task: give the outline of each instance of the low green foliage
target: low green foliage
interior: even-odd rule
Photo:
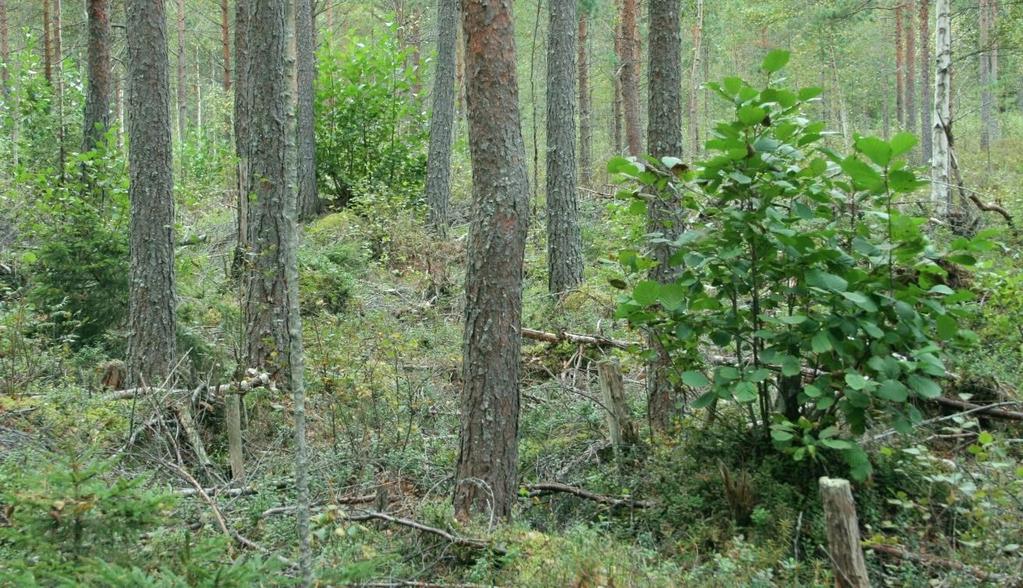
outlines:
[[[678,278],[666,285],[640,278],[621,300],[618,316],[651,333],[672,357],[676,384],[699,392],[694,409],[730,400],[747,407],[749,420],[798,462],[826,451],[841,451],[857,480],[868,476],[871,465],[855,440],[875,418],[890,419],[898,430],[907,431],[923,417],[913,401],[941,396],[940,378],[945,377],[944,346],[975,339],[975,335],[959,328],[960,304],[972,295],[946,285],[951,264],[973,264],[975,253],[991,248],[985,238],[955,240],[946,248],[939,248],[922,229],[926,219],[913,217],[897,208],[898,198],[924,185],[902,158],[917,142],[910,134],[896,134],[891,141],[857,136],[854,155],[844,156],[820,145],[826,125],[806,118],[806,108],[821,92],[816,87],[791,92],[769,78],[786,60],[774,52],[763,63],[770,81],[760,90],[735,77],[708,87],[734,106],[734,120],[717,124],[707,146],[713,155],[690,172],[677,172],[681,162],[670,157],[660,161],[611,160],[609,171],[629,179],[636,212],[644,212],[650,199],[671,198],[687,210],[693,226],[670,244],[676,251],[669,261]],[[625,250],[617,256],[623,268],[637,278],[654,263],[636,250]],[[735,359],[714,365],[704,358],[725,353]],[[653,233],[651,242],[664,244],[665,238]]]
[[[341,206],[347,205],[352,199],[379,194],[393,194],[407,201],[419,198],[425,176],[427,129],[425,113],[415,92],[421,83],[419,70],[410,66],[409,49],[400,49],[394,35],[380,35],[369,39],[352,38],[340,45],[329,39],[317,53],[316,120],[317,173],[322,192]]]

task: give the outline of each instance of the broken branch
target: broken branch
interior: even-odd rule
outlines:
[[[557,493],[565,493],[612,507],[649,508],[656,506],[655,501],[634,500],[630,498],[622,498],[597,494],[581,488],[555,482],[529,484],[525,487],[528,492],[527,497],[537,497]]]

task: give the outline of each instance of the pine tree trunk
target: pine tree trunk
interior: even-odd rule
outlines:
[[[919,0],[920,59],[919,60],[921,77],[920,108],[920,128],[922,163],[930,166],[933,148],[932,128],[933,124],[934,94],[932,88],[932,69],[933,65],[930,44],[930,0]]]
[[[445,236],[448,224],[448,206],[450,198],[450,184],[456,86],[456,47],[459,11],[459,0],[437,0],[437,52],[433,94],[433,107],[430,123],[430,132],[425,193],[429,211],[428,225],[438,235]]]
[[[914,26],[913,26],[916,9],[912,0],[906,0],[904,29],[905,39],[905,99],[904,97],[906,112],[905,128],[911,132],[917,125],[917,101],[915,80],[916,68],[916,51]]]
[[[649,46],[648,148],[653,157],[682,157],[682,111],[681,88],[682,84],[680,6],[679,0],[648,0],[648,16],[650,25]],[[665,358],[658,358],[648,367],[647,384],[649,421],[656,432],[666,432],[675,418],[675,394],[668,377],[669,368]],[[664,193],[657,199],[648,203],[647,233],[658,234],[668,241],[673,241],[680,235],[684,227],[678,195],[673,193]],[[675,249],[665,244],[657,244],[652,247],[651,257],[658,263],[651,271],[650,278],[664,284],[672,281],[677,273],[668,262]],[[655,342],[651,342],[654,349],[660,348]]]
[[[184,0],[177,0],[177,56],[176,60],[177,74],[177,86],[178,138],[179,142],[184,142],[186,138],[187,126],[187,97],[186,74],[185,31],[185,11]]]
[[[617,156],[623,154],[623,131],[622,112],[623,108],[622,85],[622,76],[623,66],[621,60],[622,51],[621,29],[619,25],[615,29],[615,52],[618,59],[613,77],[613,89],[614,95],[613,99],[611,127],[613,140],[614,152]]]
[[[300,220],[311,220],[321,212],[321,204],[317,189],[316,164],[314,102],[316,68],[315,57],[315,34],[313,10],[313,0],[297,0],[296,20],[297,96],[296,122],[297,178],[299,216]]]
[[[639,156],[643,151],[640,115],[640,62],[637,20],[637,0],[622,0],[621,21],[622,40],[619,60],[622,66],[622,73],[621,80],[623,100],[623,113],[625,125],[625,133],[630,155]]]
[[[223,76],[222,87],[225,92],[230,91],[232,82],[231,73],[230,33],[229,10],[229,0],[221,0],[221,39],[223,63]]]
[[[589,45],[588,16],[584,6],[579,13],[577,34],[578,40],[577,66],[578,84],[579,134],[579,181],[582,186],[587,186],[591,184],[593,174],[592,163],[592,119],[589,78],[588,49]]]
[[[691,160],[699,159],[701,145],[700,138],[699,111],[699,97],[700,93],[702,65],[701,61],[703,50],[704,0],[696,0],[696,19],[693,29],[692,39],[693,45],[693,60],[690,75],[690,84],[688,102],[688,113],[689,137]]]
[[[896,110],[897,120],[900,128],[905,128],[905,80],[904,25],[904,11],[900,0],[896,0],[901,3],[895,8],[895,41],[896,63]]]
[[[979,0],[979,80],[981,93],[980,116],[981,120],[980,139],[980,146],[985,155],[990,168],[990,147],[992,136],[993,122],[992,64],[991,53],[992,37],[991,32],[992,0]]]
[[[575,0],[548,0],[549,14],[549,31],[547,49],[547,102],[546,123],[547,145],[546,170],[547,235],[548,249],[549,293],[562,295],[582,282],[583,267],[582,246],[578,217],[576,156],[575,149],[576,134],[575,123],[576,81],[577,34],[578,20]]]
[[[249,183],[249,131],[251,124],[251,85],[249,81],[249,49],[248,36],[251,23],[251,0],[236,0],[235,13],[235,73],[234,114],[233,119],[235,146],[237,161],[237,247],[234,265],[238,267],[244,263],[243,257],[248,249],[248,218],[249,198],[251,191]]]
[[[50,0],[42,0],[43,52],[44,72],[44,76],[47,82],[52,86],[53,82],[52,50],[51,31],[51,21]]]
[[[467,247],[465,330],[463,342],[463,389],[461,399],[461,430],[454,499],[455,515],[464,520],[474,513],[509,519],[517,496],[517,434],[518,430],[523,260],[529,214],[528,183],[518,101],[514,28],[511,0],[462,0],[470,148],[473,171],[473,221]]]
[[[129,386],[161,385],[173,368],[175,359],[175,336],[174,213],[169,71],[165,12],[163,0],[126,0],[126,33],[128,52],[126,64],[130,88],[127,105],[131,215],[130,222],[130,246],[131,250],[127,376]]]
[[[87,89],[83,123],[83,151],[88,151],[94,148],[111,126],[111,88],[112,74],[110,8],[109,0],[88,0],[88,60]]]
[[[936,20],[935,25],[936,33],[935,37],[936,67],[935,73],[934,118],[932,129],[933,153],[931,163],[932,201],[937,216],[941,219],[948,219],[951,211],[952,195],[950,184],[950,153],[946,125],[951,125],[951,87],[952,49],[950,0],[936,0],[935,4]]]
[[[245,285],[245,323],[249,366],[277,374],[292,392],[295,424],[295,473],[297,496],[297,531],[300,551],[299,575],[302,586],[311,586],[312,580],[309,528],[309,499],[305,421],[302,335],[297,286],[298,210],[297,192],[291,186],[295,171],[291,152],[295,129],[291,117],[293,75],[290,27],[295,21],[291,3],[278,0],[253,0],[246,47],[250,50],[247,83],[260,90],[251,93],[251,126],[249,130],[249,181],[254,197],[249,209],[250,242]]]
[[[58,113],[58,167],[60,180],[63,182],[65,176],[66,144],[64,97],[63,57],[63,33],[62,0],[54,0],[53,23],[53,60],[54,90]]]

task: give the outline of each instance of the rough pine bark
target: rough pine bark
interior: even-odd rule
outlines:
[[[296,123],[296,143],[298,203],[300,220],[309,220],[314,218],[321,212],[321,205],[317,190],[315,150],[314,88],[316,71],[315,56],[315,33],[313,9],[313,0],[297,0],[295,16],[296,51],[297,68],[296,77],[297,90]]]
[[[111,45],[110,0],[88,0],[87,8],[88,30],[87,63],[88,70],[86,98],[83,123],[83,151],[89,151],[97,145],[111,125],[111,100],[112,76]]]
[[[932,155],[933,147],[932,128],[933,124],[934,94],[932,88],[932,69],[933,65],[930,44],[930,0],[919,0],[920,72],[921,85],[920,100],[920,128],[922,163],[929,165]]]
[[[652,156],[659,158],[668,156],[682,158],[682,83],[680,5],[679,0],[648,0],[649,37],[648,98],[648,148]],[[668,367],[662,358],[649,365],[647,377],[648,409],[651,426],[655,431],[664,432],[669,428],[675,413],[675,395],[668,377]],[[673,241],[684,229],[677,194],[661,194],[659,199],[648,202],[647,231]],[[652,246],[651,257],[658,263],[651,271],[651,278],[661,283],[672,282],[676,273],[669,263],[673,248],[665,244],[657,244]],[[653,348],[659,348],[655,341],[651,341]]]
[[[187,129],[187,97],[186,74],[185,31],[185,11],[184,0],[177,0],[177,12],[176,16],[177,30],[177,54],[176,58],[177,86],[178,140],[184,142]]]
[[[911,131],[917,127],[917,108],[918,104],[916,92],[916,38],[913,24],[916,11],[913,0],[906,0],[905,7],[906,12],[904,25],[905,41],[905,103],[906,113],[905,128]]]
[[[951,0],[936,0],[935,41],[936,62],[934,100],[934,119],[931,131],[933,147],[931,167],[932,202],[937,216],[941,219],[948,219],[951,211],[952,195],[950,180],[950,149],[946,127],[951,121],[952,46],[950,4]]]
[[[221,38],[223,65],[223,72],[222,87],[225,92],[230,90],[232,81],[231,76],[230,32],[229,11],[229,0],[221,0]]]
[[[462,0],[470,148],[473,172],[473,220],[468,242],[460,442],[454,497],[455,515],[464,520],[473,514],[491,514],[499,518],[510,518],[517,493],[517,452],[523,259],[529,212],[527,175],[518,101],[514,29],[511,0]]]
[[[293,394],[296,444],[295,469],[297,496],[297,530],[300,551],[299,574],[303,586],[311,586],[311,556],[309,538],[309,503],[304,398],[303,357],[297,283],[298,206],[296,193],[292,186],[294,169],[290,152],[294,129],[290,116],[292,76],[288,29],[293,17],[291,3],[278,0],[255,0],[249,4],[248,49],[249,53],[248,82],[256,89],[251,96],[252,117],[249,132],[249,181],[253,195],[249,211],[250,241],[246,264],[244,313],[249,366],[270,372],[287,385]]]
[[[626,139],[630,156],[638,156],[643,152],[640,113],[640,62],[637,17],[637,0],[622,0],[621,15],[621,50],[619,57],[622,69],[621,79],[623,100],[623,111]]]
[[[126,34],[128,53],[126,64],[129,86],[127,109],[129,145],[130,207],[130,278],[127,376],[129,386],[160,385],[173,368],[175,359],[174,203],[173,194],[169,69],[164,0],[126,0]]]
[[[578,80],[579,134],[579,182],[584,186],[589,186],[593,177],[592,160],[592,109],[590,97],[588,53],[589,36],[588,31],[588,16],[584,7],[579,13],[577,34],[578,38],[577,70]]]
[[[549,293],[556,294],[567,292],[582,282],[583,268],[582,244],[578,218],[576,158],[575,149],[576,134],[575,123],[576,75],[574,59],[577,52],[577,39],[576,32],[578,24],[576,0],[548,0],[549,16],[549,31],[547,49],[547,104],[546,123],[547,143],[546,166],[546,189]]]
[[[897,0],[900,2],[895,9],[895,42],[896,64],[896,110],[897,120],[900,127],[904,128],[906,107],[905,106],[905,79],[904,26],[904,11],[901,0]]]
[[[429,210],[428,225],[438,235],[445,236],[448,224],[448,207],[450,196],[451,161],[455,112],[457,35],[460,0],[437,0],[437,51],[433,93],[433,107],[430,122],[430,132],[425,195]]]

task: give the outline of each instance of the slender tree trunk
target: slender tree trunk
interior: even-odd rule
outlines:
[[[10,60],[9,27],[6,0],[0,0],[0,87],[5,103],[9,100],[10,92],[10,79],[9,64]]]
[[[640,62],[637,20],[637,0],[622,0],[621,20],[622,42],[621,47],[622,51],[619,56],[622,67],[623,112],[625,123],[626,138],[630,155],[639,156],[643,152],[640,113],[640,90],[639,86],[640,74]]]
[[[94,148],[111,126],[111,85],[112,77],[110,8],[109,0],[88,0],[88,60],[87,89],[83,123],[83,151],[88,151]]]
[[[584,186],[590,186],[593,175],[592,160],[592,116],[590,95],[588,53],[589,42],[588,25],[588,16],[585,7],[580,7],[577,36],[578,40],[577,66],[578,78],[579,138],[579,183]]]
[[[127,375],[130,386],[161,385],[174,367],[175,353],[174,201],[173,194],[169,69],[164,0],[126,0],[126,34],[128,49],[127,65],[129,84],[128,116],[130,195],[131,208],[130,229],[131,262]]]
[[[44,76],[49,84],[53,84],[52,50],[51,31],[51,21],[50,0],[42,0],[43,38],[43,50]]]
[[[546,129],[547,141],[546,174],[547,232],[548,250],[549,292],[553,294],[565,293],[582,282],[583,272],[582,244],[578,218],[576,158],[575,147],[576,136],[575,121],[576,81],[577,34],[578,20],[575,0],[548,0],[549,16],[549,29],[547,49],[547,98]]]
[[[186,73],[187,60],[185,49],[185,11],[184,0],[177,0],[177,56],[176,60],[177,74],[178,141],[183,143],[186,139],[187,125],[187,96]]]
[[[314,218],[320,213],[321,205],[317,190],[315,142],[314,96],[315,90],[315,34],[313,10],[313,0],[297,0],[296,22],[297,92],[297,110],[296,115],[297,177],[299,216],[300,220],[309,220]]]
[[[933,152],[931,163],[932,200],[937,216],[942,219],[948,219],[951,211],[952,201],[952,193],[950,185],[950,155],[948,137],[945,126],[951,124],[951,88],[952,46],[950,4],[951,0],[935,0],[936,28],[935,42],[936,60],[934,102],[935,106],[932,133]]]
[[[63,60],[63,33],[62,0],[54,0],[53,23],[53,68],[55,97],[58,109],[58,162],[59,176],[61,181],[65,179],[66,143],[64,96]]]
[[[251,22],[251,0],[236,0],[235,13],[235,85],[233,122],[237,163],[237,246],[235,264],[236,268],[244,263],[243,259],[248,247],[248,212],[251,189],[249,183],[249,132],[252,117],[251,108],[251,85],[249,81],[249,50],[248,35]]]
[[[617,156],[623,154],[623,123],[622,118],[623,104],[622,75],[624,66],[622,61],[622,57],[624,53],[622,42],[621,23],[614,27],[614,44],[616,59],[615,69],[613,73],[613,90],[614,94],[612,112],[612,124],[614,152]]]
[[[679,0],[648,0],[649,35],[648,98],[648,132],[647,143],[651,156],[682,158],[682,83],[680,5]],[[675,394],[668,377],[669,367],[662,358],[651,363],[647,376],[648,409],[651,426],[656,432],[667,432],[675,416]],[[647,232],[651,234],[658,234],[668,241],[674,241],[684,228],[678,194],[665,193],[648,204]],[[655,244],[650,255],[658,263],[651,271],[651,278],[661,283],[671,282],[676,277],[676,270],[668,263],[675,249],[667,244]],[[651,341],[653,349],[660,348],[655,341]]]
[[[517,494],[517,434],[518,430],[523,260],[529,215],[528,182],[518,103],[514,26],[510,0],[462,0],[467,80],[467,99],[473,179],[473,221],[467,247],[466,298],[460,443],[455,483],[454,506],[456,516],[464,520],[472,514],[489,514],[502,519],[510,518]]]
[[[848,111],[844,96],[843,88],[839,72],[837,61],[837,54],[834,42],[831,42],[829,46],[830,52],[830,67],[834,92],[834,97],[838,106],[839,120],[844,144],[847,148],[851,146],[852,140],[851,131],[848,118]],[[832,40],[836,36],[833,29],[831,33]]]
[[[895,10],[895,27],[896,77],[896,110],[897,118],[900,128],[905,128],[906,109],[905,104],[906,91],[905,78],[904,25],[904,12],[902,0],[897,0],[899,3]]]
[[[905,71],[905,103],[906,113],[905,128],[911,131],[917,127],[917,101],[915,80],[916,68],[916,38],[913,24],[916,11],[913,0],[905,0],[905,61],[904,65]]]
[[[981,119],[980,146],[985,155],[990,169],[990,148],[994,127],[993,109],[994,109],[992,65],[992,18],[993,14],[992,5],[992,0],[980,0],[979,7],[979,72],[981,95],[980,115]]]
[[[222,87],[225,92],[230,90],[232,81],[231,76],[230,30],[229,15],[229,0],[221,0],[221,39],[223,63],[223,78]]]
[[[920,98],[921,102],[920,111],[920,127],[922,164],[930,165],[933,148],[932,128],[933,124],[934,94],[932,88],[932,69],[933,65],[930,44],[930,0],[919,0],[920,59],[921,87]]]
[[[117,143],[119,148],[123,148],[124,144],[125,125],[124,112],[124,93],[120,74],[113,70],[114,92],[114,112],[113,116],[117,126]]]
[[[459,0],[437,0],[437,52],[433,94],[433,107],[430,123],[430,134],[425,191],[429,212],[428,222],[431,229],[440,236],[446,235],[448,223],[448,207],[450,196],[451,161],[455,110],[456,78],[456,47],[459,11]]]
[[[699,113],[699,97],[700,93],[702,65],[701,60],[703,49],[702,45],[704,16],[704,0],[696,0],[696,19],[693,29],[693,60],[690,75],[690,85],[688,101],[688,121],[690,133],[690,146],[691,160],[699,159],[701,145],[700,136]]]
[[[249,181],[254,197],[249,210],[250,239],[244,308],[249,365],[278,374],[293,393],[296,444],[295,469],[297,496],[297,530],[300,551],[299,576],[303,586],[311,586],[312,578],[309,527],[309,501],[305,420],[302,336],[298,302],[297,277],[298,206],[297,195],[291,184],[295,176],[291,151],[295,128],[291,121],[293,70],[291,59],[289,25],[295,23],[292,3],[279,0],[254,0],[251,4],[248,38],[249,62],[247,83],[254,89],[251,96],[252,119],[249,135]]]

